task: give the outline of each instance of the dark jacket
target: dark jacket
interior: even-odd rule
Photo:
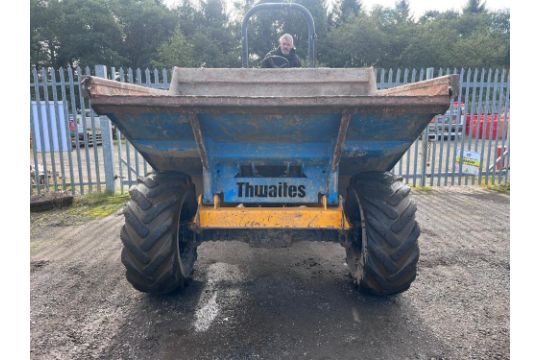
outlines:
[[[268,57],[273,56],[280,56],[286,58],[289,62],[289,66],[287,67],[300,67],[302,66],[299,58],[295,53],[295,49],[291,49],[288,55],[284,55],[281,51],[281,50],[278,46],[278,48],[271,51],[267,53],[261,64],[262,69],[263,68],[272,68],[271,59]],[[278,63],[279,60],[276,60],[275,63]]]

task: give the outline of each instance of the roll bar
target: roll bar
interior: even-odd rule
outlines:
[[[315,43],[316,35],[313,17],[307,8],[299,4],[293,3],[263,3],[255,6],[248,11],[244,17],[241,30],[242,38],[242,67],[248,67],[249,54],[248,47],[248,42],[247,27],[250,17],[260,10],[271,10],[273,11],[283,9],[290,9],[301,12],[308,26],[308,59],[309,67],[315,67]]]

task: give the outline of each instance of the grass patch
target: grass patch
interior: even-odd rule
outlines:
[[[429,186],[423,186],[417,185],[419,186],[411,186],[411,188],[417,191],[424,192],[428,192],[433,191],[433,187]]]
[[[107,217],[119,211],[129,199],[129,194],[112,194],[108,192],[97,192],[75,197],[72,207],[67,208],[57,209],[36,213],[31,212],[31,220],[32,228],[36,228],[40,225],[57,226],[65,226],[78,225],[93,219]]]
[[[106,217],[120,210],[129,199],[129,193],[121,194],[112,194],[108,192],[98,192],[94,193],[91,193],[76,199],[73,207],[67,211],[79,215],[93,217]]]
[[[41,242],[35,241],[31,241],[30,244],[30,254],[32,255],[37,251],[41,244]]]
[[[55,189],[53,184],[51,180],[47,188],[44,184],[39,184],[40,190],[38,194],[38,185],[32,183],[32,196],[57,191],[58,192],[64,191],[68,192],[72,192],[71,184],[66,184],[65,190],[62,186],[61,180],[59,180],[57,190]],[[93,184],[91,185],[83,185],[82,190],[86,195],[91,193],[98,192],[98,189],[106,189],[104,184],[97,185],[99,184]],[[87,196],[85,195],[80,195],[81,189],[80,185],[76,184],[74,187],[74,193],[78,196]]]
[[[482,179],[480,186],[485,189],[502,193],[507,194],[511,193],[510,192],[510,183],[497,182],[496,178],[492,183],[491,178],[491,177],[485,178],[487,177],[483,176]]]

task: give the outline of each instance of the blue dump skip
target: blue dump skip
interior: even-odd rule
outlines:
[[[382,172],[390,170],[416,139],[435,115],[446,112],[456,85],[456,77],[448,76],[380,91],[374,90],[372,72],[357,73],[349,69],[309,70],[280,72],[276,81],[276,73],[255,71],[251,69],[204,69],[184,69],[184,80],[173,79],[170,92],[91,77],[83,80],[83,89],[91,99],[95,111],[110,118],[156,171],[182,171],[194,177],[202,177],[202,189],[198,189],[205,204],[211,204],[215,194],[220,194],[224,203],[267,204],[316,204],[325,195],[330,206],[339,203],[339,183],[351,176],[366,172]],[[348,82],[342,79],[350,73],[357,77]],[[288,96],[279,96],[280,87],[288,91]],[[266,90],[272,96],[263,96]],[[293,90],[301,92],[295,96]]]
[[[338,112],[319,114],[267,114],[249,115],[236,113],[216,114],[200,112],[198,118],[209,165],[210,187],[204,198],[211,202],[213,193],[223,193],[225,202],[256,202],[265,197],[265,202],[276,203],[287,202],[318,203],[320,194],[327,194],[330,205],[338,202],[337,193],[328,192],[329,177],[332,173],[331,164],[336,146],[342,115]],[[412,107],[411,112],[395,114],[378,110],[359,112],[352,115],[342,150],[339,166],[339,175],[351,176],[359,172],[386,171],[392,167],[419,135],[434,115],[417,112]],[[196,139],[190,123],[190,115],[165,111],[161,112],[128,114],[122,116],[112,113],[107,114],[122,130],[151,165],[159,171],[185,171],[189,173],[202,173],[202,167]],[[241,176],[241,166],[300,166],[302,170],[301,176],[293,178],[282,177],[276,178]],[[280,189],[285,183],[292,196]],[[263,187],[251,188],[256,185],[267,185]],[[266,191],[273,196],[263,196]]]

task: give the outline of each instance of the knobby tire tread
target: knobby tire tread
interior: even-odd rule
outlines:
[[[136,184],[129,191],[131,198],[124,209],[125,223],[121,231],[121,238],[123,245],[121,259],[126,269],[126,279],[139,291],[158,294],[170,293],[183,286],[185,282],[191,275],[193,264],[196,258],[196,246],[189,249],[195,252],[189,264],[181,265],[177,252],[177,225],[182,209],[188,209],[190,215],[195,213],[196,206],[194,187],[187,175],[179,173],[155,173],[143,178],[139,178]]]
[[[420,234],[420,229],[415,219],[416,205],[411,197],[410,188],[390,173],[369,173],[353,177],[349,186],[345,206],[345,212],[353,228],[349,234],[349,239],[346,245],[347,259],[353,278],[362,290],[378,295],[391,295],[407,290],[416,277],[417,265],[419,257],[418,238]],[[364,217],[366,239],[362,239],[361,213]],[[356,200],[357,195],[360,205]]]

